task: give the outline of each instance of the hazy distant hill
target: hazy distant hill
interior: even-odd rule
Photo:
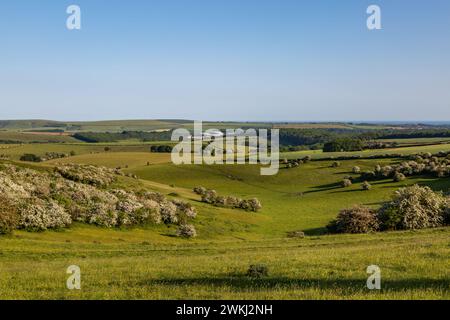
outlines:
[[[44,131],[81,132],[111,132],[134,131],[149,131],[167,129],[173,129],[182,127],[189,128],[193,128],[193,121],[182,119],[164,119],[142,120],[116,120],[94,121],[70,121],[66,122],[49,120],[32,119],[30,120],[0,120],[0,131]],[[442,127],[448,127],[441,123],[431,124],[417,124],[404,122],[388,123],[364,123],[342,122],[244,122],[222,121],[205,121],[203,124],[204,129],[215,128],[219,129],[234,128],[276,128],[285,129],[289,128],[296,129],[397,129],[421,129],[441,126]]]
[[[169,129],[176,128],[192,123],[188,120],[182,120],[170,119],[168,120],[122,120],[100,121],[94,121],[90,122],[84,121],[75,121],[65,122],[46,120],[0,120],[0,130],[17,131],[25,131],[36,130],[38,131],[58,129],[71,132],[86,131],[103,131],[118,132],[126,130],[139,131],[147,131],[161,129]]]

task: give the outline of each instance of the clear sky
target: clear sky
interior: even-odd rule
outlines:
[[[433,120],[450,120],[450,0],[307,0],[72,0],[17,0],[11,1],[1,0],[0,5],[0,119],[33,118],[67,120],[179,118],[210,120],[322,121]],[[72,4],[80,5],[82,14],[82,30],[69,32],[66,27],[66,8]],[[382,30],[369,31],[366,26],[366,10],[369,4],[378,4],[382,11]]]

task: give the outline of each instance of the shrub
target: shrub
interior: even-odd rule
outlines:
[[[111,228],[117,226],[119,223],[119,214],[106,204],[102,203],[97,203],[93,204],[89,211],[85,214],[86,216],[84,219],[80,217],[76,220],[99,226]],[[74,212],[72,212],[71,215],[74,216]],[[78,215],[83,216],[83,212],[81,215],[79,213]],[[123,221],[123,216],[122,219]]]
[[[60,206],[52,200],[48,201],[37,199],[33,201],[30,200],[23,204],[19,209],[20,218],[19,223],[19,227],[30,231],[43,231],[49,229],[53,229],[62,228],[70,225],[72,221],[70,215]]]
[[[447,200],[447,205],[444,212],[444,224],[446,225],[450,225],[450,200]]]
[[[69,226],[73,220],[106,227],[129,226],[150,223],[161,223],[164,218],[165,223],[177,223],[185,222],[195,217],[196,213],[195,209],[188,203],[168,201],[163,194],[143,190],[138,192],[126,191],[122,189],[109,190],[101,189],[94,185],[80,183],[73,180],[95,179],[101,184],[108,183],[109,179],[114,173],[107,169],[98,168],[97,173],[93,170],[98,167],[82,167],[74,166],[62,169],[63,173],[72,179],[66,179],[58,172],[42,172],[10,165],[0,166],[0,195],[7,195],[8,199],[14,199],[14,205],[17,209],[18,227],[32,231],[38,231]]]
[[[258,278],[267,277],[268,275],[268,267],[264,264],[258,264],[254,265],[250,265],[247,271],[247,276],[254,278]]]
[[[257,198],[255,198],[248,200],[248,202],[249,210],[255,212],[259,211],[262,207],[262,206],[260,202]]]
[[[199,187],[194,187],[193,190],[193,192],[199,195],[202,195],[206,193],[207,189],[201,186],[197,186]]]
[[[203,188],[204,187],[194,187],[194,192],[201,194],[201,198],[202,202],[208,203],[217,206],[231,208],[240,208],[246,210],[255,212],[259,211],[262,207],[261,203],[257,198],[249,199],[240,199],[236,197],[230,196],[225,197],[225,196],[218,195],[216,191]]]
[[[177,213],[177,219],[179,223],[186,223],[189,219],[193,219],[197,216],[197,212],[195,208],[189,203],[183,201],[175,200],[171,202],[177,207],[176,215]]]
[[[356,174],[360,173],[361,171],[360,167],[356,166],[355,165],[352,169],[352,172]]]
[[[165,201],[165,196],[162,194],[158,192],[145,192],[144,194],[144,198],[149,199],[147,200],[152,200],[159,203]]]
[[[373,171],[367,171],[362,174],[362,178],[368,180],[372,180],[376,178],[376,173]]]
[[[394,176],[394,177],[393,181],[396,182],[404,181],[406,179],[405,175],[399,172],[396,172]]]
[[[250,210],[250,205],[248,200],[241,200],[239,204],[239,208],[243,209],[244,210]]]
[[[19,220],[17,210],[13,203],[7,198],[3,196],[0,196],[0,234],[9,234],[13,232],[17,228]]]
[[[153,145],[150,147],[150,151],[156,153],[168,153],[172,152],[173,148],[172,146],[166,145]]]
[[[351,151],[359,151],[363,150],[364,146],[364,144],[361,139],[349,138],[340,138],[333,141],[328,142],[324,144],[323,149],[324,152],[330,152]]]
[[[165,201],[165,202],[160,203],[160,212],[162,220],[165,224],[174,224],[178,222],[177,210],[177,206],[173,203],[169,201]]]
[[[363,188],[361,189],[367,191],[371,189],[372,185],[371,187],[371,184],[366,181],[364,181],[361,186]]]
[[[237,208],[242,200],[236,197],[232,196],[227,196],[225,199],[225,206],[233,208]]]
[[[179,226],[176,232],[177,236],[185,238],[191,238],[196,237],[197,234],[196,233],[195,227],[192,225],[184,224]]]
[[[331,166],[334,168],[339,167],[341,165],[339,161],[334,161],[336,162],[333,162]]]
[[[338,215],[336,219],[330,223],[327,227],[330,232],[337,233],[366,233],[379,230],[379,225],[375,211],[369,208],[362,206],[354,206],[353,208],[341,210]]]
[[[210,204],[214,204],[216,200],[217,196],[217,192],[214,190],[206,190],[204,194],[201,195],[202,201]]]
[[[104,167],[99,167],[90,165],[86,165],[66,164],[67,165],[62,165],[55,168],[55,171],[65,178],[72,181],[79,182],[92,185],[99,187],[106,186],[116,181],[119,172],[115,170]]]
[[[342,187],[348,187],[352,185],[352,181],[349,179],[343,179],[343,181],[341,183]]]
[[[418,229],[441,226],[444,222],[444,217],[446,204],[446,200],[442,193],[433,192],[429,187],[422,187],[415,185],[413,186],[399,189],[393,197],[392,201],[382,206],[378,213],[378,216],[383,230],[410,229]]]
[[[226,204],[226,198],[224,196],[220,196],[220,195],[215,198],[214,205],[219,206],[225,206]]]
[[[35,162],[40,162],[42,161],[41,157],[38,156],[34,154],[25,154],[20,157],[20,161]]]

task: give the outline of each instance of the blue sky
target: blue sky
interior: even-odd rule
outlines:
[[[70,1],[56,0],[0,1],[0,119],[34,118],[64,120],[179,118],[210,120],[317,121],[450,120],[450,2],[446,0],[396,0],[382,1],[348,0],[344,1],[328,0],[129,0],[76,0]],[[80,5],[82,14],[82,31],[66,30],[66,8],[72,4]],[[366,10],[369,4],[378,4],[382,11],[382,30],[370,31],[366,28]]]

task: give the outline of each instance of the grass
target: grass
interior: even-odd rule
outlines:
[[[124,168],[128,166],[129,168],[146,166],[148,164],[146,163],[153,164],[167,163],[171,161],[171,157],[169,153],[133,152],[100,152],[102,153],[88,154],[84,154],[67,158],[51,160],[46,163],[50,165],[57,163],[66,163],[85,164],[105,166],[114,168],[119,167]]]
[[[258,166],[243,165],[203,166],[199,165],[177,166],[170,164],[155,165],[149,168],[136,168],[129,170],[142,179],[163,183],[169,181],[176,186],[190,189],[199,185],[217,190],[219,194],[228,195],[234,195],[246,198],[256,197],[262,201],[263,208],[260,214],[266,218],[253,231],[266,236],[271,235],[280,236],[294,228],[306,230],[310,232],[319,231],[335,216],[339,210],[357,203],[373,206],[377,206],[383,201],[388,200],[393,192],[401,186],[417,183],[430,185],[436,189],[442,189],[447,190],[450,186],[450,182],[434,178],[423,177],[411,178],[399,183],[395,183],[390,180],[372,182],[372,191],[362,191],[360,183],[356,183],[348,188],[342,188],[339,184],[346,175],[358,176],[351,173],[352,167],[358,165],[363,170],[371,169],[377,164],[385,164],[393,162],[393,160],[376,161],[372,160],[359,160],[357,161],[342,161],[341,167],[331,168],[331,161],[313,162],[306,164],[294,169],[281,169],[276,176],[260,176]]]
[[[74,151],[76,155],[93,155],[101,153],[130,152],[149,152],[149,144],[126,144],[122,143],[114,144],[99,144],[77,143],[57,143],[45,144],[40,143],[36,144],[0,144],[0,154],[6,155],[12,160],[18,160],[24,153],[31,153],[42,157],[47,152],[51,152],[64,153],[68,154],[72,151]],[[107,152],[105,152],[105,146],[111,149]]]
[[[67,232],[49,232],[40,237],[17,233],[18,238],[2,239],[0,285],[0,297],[4,299],[170,299],[431,299],[450,299],[448,266],[450,253],[448,238],[450,230],[442,229],[414,232],[402,232],[357,236],[326,236],[319,238],[313,237],[300,240],[279,239],[268,242],[241,240],[206,242],[176,241],[170,237],[162,244],[154,243],[153,233],[140,230],[122,231],[99,230],[83,226],[76,226]],[[65,288],[67,266],[75,264],[81,267],[82,287],[81,291],[70,291]],[[366,267],[373,264],[380,266],[382,274],[382,291],[370,291],[365,286],[367,276]],[[248,266],[256,263],[264,263],[269,269],[269,276],[261,279],[251,279],[245,276]]]
[[[424,144],[422,145],[431,144],[438,144],[442,143],[443,144],[448,143],[450,142],[450,138],[442,137],[438,137],[440,138],[414,138],[394,139],[382,139],[377,141],[386,142],[395,142],[399,144],[400,145],[417,145]]]
[[[414,154],[421,152],[428,152],[435,153],[441,151],[450,151],[450,144],[446,143],[438,144],[427,145],[417,146],[412,146],[392,148],[369,150],[350,152],[324,152],[321,150],[307,150],[292,152],[286,152],[280,154],[280,158],[284,158],[291,159],[300,158],[309,155],[314,159],[319,159],[324,158],[346,156],[354,156],[358,155],[365,156],[379,155],[396,153],[405,155]]]
[[[392,232],[362,235],[323,235],[324,227],[343,208],[359,203],[375,207],[388,200],[394,190],[413,183],[428,185],[434,189],[447,191],[450,187],[450,180],[425,177],[414,177],[398,183],[387,180],[373,182],[371,191],[361,191],[359,182],[346,189],[338,186],[344,176],[349,175],[353,166],[358,165],[363,170],[398,161],[394,159],[341,161],[341,167],[331,168],[332,161],[314,161],[292,169],[281,169],[277,176],[260,176],[258,165],[190,165],[176,166],[168,162],[170,155],[134,151],[132,146],[116,145],[114,152],[89,153],[95,148],[102,150],[103,146],[79,144],[78,156],[67,158],[62,161],[103,165],[113,167],[128,164],[126,171],[138,175],[139,180],[122,178],[120,184],[146,188],[184,199],[194,204],[199,213],[194,223],[198,233],[198,238],[187,240],[174,237],[176,227],[156,226],[145,226],[129,229],[107,229],[75,223],[70,229],[37,233],[18,231],[13,235],[0,237],[0,299],[269,299],[450,299],[450,228],[405,232]],[[263,205],[262,212],[256,213],[215,207],[200,202],[199,197],[190,190],[199,185],[215,189],[221,194],[259,198]],[[82,274],[82,290],[73,292],[65,288],[67,266],[74,264],[80,266]],[[382,273],[382,291],[371,291],[366,288],[366,267],[373,264],[380,266]],[[260,279],[249,279],[245,274],[250,264],[266,264],[270,275]],[[28,145],[19,147],[39,147],[41,152],[74,146],[48,144],[44,145]],[[287,238],[287,232],[302,229],[307,235],[302,239]],[[32,165],[47,168],[53,165],[54,161]],[[430,147],[414,148],[421,151]]]
[[[52,135],[41,133],[43,134],[35,133],[27,133],[11,131],[0,131],[0,141],[5,141],[22,142],[27,143],[31,142],[50,143],[64,143],[77,142],[77,140],[70,136],[64,135]]]

